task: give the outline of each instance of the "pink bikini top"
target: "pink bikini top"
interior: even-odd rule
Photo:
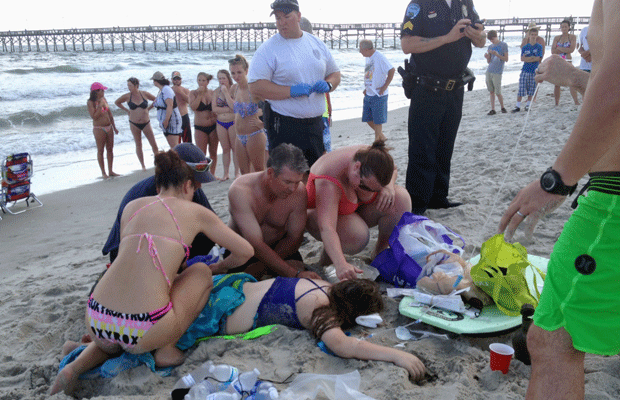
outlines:
[[[156,200],[150,203],[145,205],[139,209],[130,217],[128,222],[132,220],[139,212],[148,207],[159,202],[165,206],[174,221],[180,236],[180,240],[163,236],[153,235],[147,232],[140,234],[134,234],[126,236],[124,239],[130,237],[140,237],[136,253],[139,253],[141,244],[143,238],[146,239],[149,247],[149,253],[153,260],[155,266],[163,275],[170,288],[171,283],[165,272],[154,241],[153,238],[159,238],[175,242],[181,244],[185,250],[185,257],[188,258],[190,253],[190,246],[185,243],[182,236],[180,227],[177,220],[169,206],[165,203],[163,199],[158,195]]]

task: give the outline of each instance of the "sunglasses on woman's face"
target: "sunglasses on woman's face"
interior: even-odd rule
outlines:
[[[212,160],[208,159],[205,160],[198,163],[189,162],[185,162],[191,169],[197,172],[204,172],[209,169],[210,166],[212,162]]]
[[[361,179],[360,178],[360,182],[358,186],[359,189],[369,192],[377,192],[375,193],[381,192],[382,189],[376,190],[372,189],[363,183]]]

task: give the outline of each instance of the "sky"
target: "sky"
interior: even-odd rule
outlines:
[[[10,31],[50,29],[89,28],[121,26],[156,26],[235,23],[248,22],[273,22],[275,17],[269,16],[271,0],[239,0],[233,1],[219,0],[195,1],[191,0],[178,2],[181,7],[169,7],[171,2],[158,0],[150,1],[105,0],[95,3],[91,6],[81,0],[59,0],[51,2],[47,0],[11,1],[10,13],[7,8],[0,14],[0,31]],[[386,0],[367,2],[344,0],[299,0],[301,13],[313,23],[348,23],[391,22],[398,23],[402,21],[409,0]],[[501,18],[589,16],[594,0],[565,0],[561,1],[535,0],[474,0],[474,4],[481,18],[497,19]]]

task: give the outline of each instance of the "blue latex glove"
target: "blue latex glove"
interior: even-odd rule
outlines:
[[[326,93],[330,91],[330,87],[328,83],[324,80],[321,80],[314,83],[311,88],[311,92],[318,93]]]
[[[309,96],[311,92],[311,86],[308,84],[304,83],[300,83],[290,87],[290,96],[294,98],[304,96]]]

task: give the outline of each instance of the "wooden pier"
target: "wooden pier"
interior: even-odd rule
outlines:
[[[1,52],[40,52],[81,51],[171,51],[192,50],[209,51],[242,50],[252,51],[257,49],[261,43],[278,32],[274,23],[242,23],[236,24],[193,25],[177,26],[119,27],[84,29],[70,29],[0,32]],[[376,48],[399,48],[401,23],[361,24],[329,24],[313,23],[314,34],[333,49],[357,48],[360,40],[366,38],[373,40]],[[484,28],[497,30],[501,40],[508,33],[523,32],[526,26],[532,21],[541,26],[541,33],[546,30],[545,37],[547,44],[553,32],[559,32],[559,26],[564,17],[557,18],[499,19],[488,19]],[[571,17],[573,30],[589,24],[589,17]]]

